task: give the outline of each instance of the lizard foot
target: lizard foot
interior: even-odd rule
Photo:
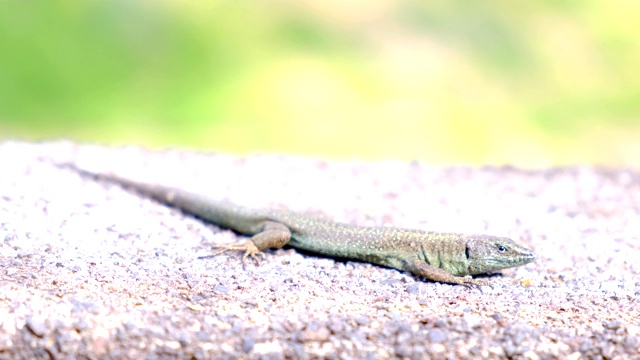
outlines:
[[[470,289],[477,289],[481,291],[482,293],[482,286],[491,286],[487,280],[483,279],[474,279],[470,276],[468,275],[464,277],[463,276],[463,280],[461,284],[462,285]]]
[[[266,256],[257,248],[253,242],[248,241],[243,244],[218,244],[212,245],[212,249],[219,249],[213,253],[199,258],[204,258],[213,257],[221,254],[227,251],[243,251],[244,253],[242,260],[243,265],[246,265],[246,261],[249,257],[255,262],[257,266],[260,266],[260,257]]]

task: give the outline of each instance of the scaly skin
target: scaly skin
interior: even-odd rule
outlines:
[[[485,280],[471,279],[471,275],[483,274],[503,269],[524,265],[534,260],[535,256],[530,250],[515,243],[511,239],[484,235],[466,235],[454,233],[442,233],[386,227],[366,227],[321,220],[288,211],[268,209],[250,209],[222,201],[215,200],[179,189],[139,182],[109,174],[98,174],[83,170],[69,164],[59,165],[70,168],[79,173],[108,180],[127,187],[200,218],[251,237],[248,241],[229,245],[216,245],[217,251],[211,257],[226,251],[244,251],[243,262],[249,257],[258,263],[263,250],[270,248],[279,248],[285,245],[331,257],[355,259],[407,271],[433,281],[470,286],[486,285]]]

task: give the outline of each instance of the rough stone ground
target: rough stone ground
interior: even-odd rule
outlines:
[[[39,144],[0,142],[0,358],[431,358],[621,358],[640,358],[640,172],[626,169],[558,168],[533,171],[513,168],[434,168],[418,163],[384,162],[373,163],[339,162],[278,155],[235,156],[174,151],[150,152],[136,148],[105,148],[60,142]],[[337,221],[368,225],[389,225],[432,230],[509,236],[537,253],[536,262],[488,277],[492,286],[477,290],[425,281],[392,269],[359,262],[342,262],[300,253],[292,249],[269,250],[261,266],[242,266],[238,253],[198,260],[210,252],[208,245],[243,239],[230,231],[207,224],[120,187],[52,166],[43,157],[76,161],[82,166],[111,170],[184,187],[251,206],[271,206],[324,215]]]

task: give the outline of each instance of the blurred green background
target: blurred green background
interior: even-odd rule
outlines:
[[[0,1],[0,137],[4,139],[49,139],[62,138],[114,144],[141,144],[155,149],[170,146],[242,153],[265,151],[351,159],[414,159],[433,164],[510,164],[529,167],[568,164],[640,165],[640,1],[451,1],[349,0],[117,1]]]

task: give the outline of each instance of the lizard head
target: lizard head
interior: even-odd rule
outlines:
[[[471,275],[487,273],[502,269],[519,266],[529,263],[535,259],[535,254],[530,250],[517,244],[509,238],[497,237],[482,235],[467,237],[465,254],[469,265],[468,271]]]

